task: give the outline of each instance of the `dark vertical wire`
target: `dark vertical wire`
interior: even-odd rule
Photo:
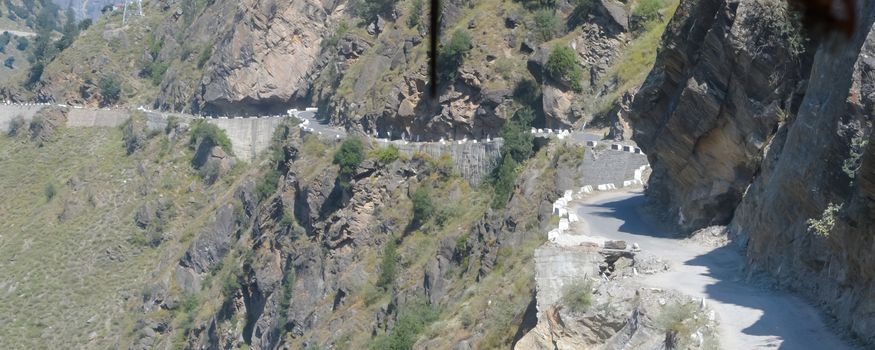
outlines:
[[[437,96],[438,77],[437,70],[437,55],[439,36],[439,21],[440,5],[439,0],[431,0],[430,9],[430,63],[429,67],[430,89],[430,94],[432,98],[436,98]]]

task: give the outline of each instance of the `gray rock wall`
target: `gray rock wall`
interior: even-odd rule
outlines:
[[[581,247],[562,247],[548,244],[536,249],[534,257],[535,271],[535,280],[537,299],[537,307],[539,315],[561,299],[568,288],[576,282],[582,282],[591,277],[598,276],[599,265],[604,259],[595,248]]]
[[[846,40],[813,40],[804,53],[794,57],[784,36],[773,34],[781,13],[771,8],[784,2],[705,0],[683,1],[664,37],[653,71],[633,102],[630,119],[635,129],[635,140],[649,155],[654,168],[647,195],[668,220],[689,231],[711,225],[729,225],[733,240],[745,251],[752,270],[768,272],[781,284],[815,301],[838,320],[837,324],[869,345],[875,344],[875,219],[875,138],[872,130],[875,101],[875,64],[871,61],[875,51],[875,2],[854,1],[859,20],[854,36]],[[834,222],[820,231],[809,223],[811,219]],[[830,220],[824,213],[831,206],[840,208]]]
[[[446,154],[452,159],[459,174],[471,184],[475,186],[481,184],[489,175],[497,165],[500,158],[500,150],[503,144],[503,139],[496,139],[486,143],[479,143],[467,142],[460,144],[456,142],[447,142],[443,144],[439,142],[421,143],[392,142],[403,155],[411,156],[417,153],[425,153],[436,160]]]

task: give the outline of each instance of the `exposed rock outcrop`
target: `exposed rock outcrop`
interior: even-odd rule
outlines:
[[[815,39],[799,54],[801,35],[793,26],[787,10],[765,1],[740,2],[709,0],[683,2],[668,30],[654,70],[636,97],[630,115],[637,142],[650,157],[654,172],[648,192],[649,199],[668,210],[666,219],[689,231],[713,224],[730,225],[731,238],[746,250],[753,271],[765,271],[776,277],[780,284],[796,290],[823,305],[845,328],[868,344],[875,342],[875,297],[875,271],[872,267],[875,202],[872,126],[872,66],[875,8],[872,2],[855,2],[861,19],[851,40]]]
[[[328,19],[341,4],[337,1],[318,2],[303,0],[295,0],[286,5],[272,2],[245,1],[239,4],[234,27],[229,30],[219,44],[206,74],[201,83],[199,98],[204,109],[209,112],[234,113],[259,113],[284,111],[289,105],[308,97],[313,70],[316,66],[327,30]]]

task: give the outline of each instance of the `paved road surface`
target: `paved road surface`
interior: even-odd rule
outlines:
[[[19,31],[14,30],[0,29],[0,33],[7,32],[15,36],[26,37],[31,37],[36,36],[36,33],[31,32]]]
[[[801,299],[788,293],[763,289],[745,283],[740,270],[745,260],[732,248],[707,248],[692,242],[679,240],[656,230],[642,221],[637,209],[643,202],[643,195],[639,192],[615,192],[600,194],[586,199],[575,208],[584,224],[578,229],[603,238],[639,243],[642,250],[650,252],[670,262],[672,267],[670,271],[644,277],[643,283],[653,287],[674,289],[697,298],[703,298],[719,315],[722,348],[730,350],[760,349],[823,350],[857,349],[842,341],[826,327],[818,311]]]
[[[316,118],[316,112],[305,111],[303,112],[298,112],[297,117],[306,121],[306,127],[312,128],[314,133],[331,138],[346,138],[346,132],[340,128],[336,127],[333,127],[327,123],[324,123]]]

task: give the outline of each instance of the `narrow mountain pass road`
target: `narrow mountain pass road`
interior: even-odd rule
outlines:
[[[32,37],[36,36],[36,33],[32,32],[22,31],[13,30],[9,29],[4,29],[0,28],[0,33],[8,32],[12,35],[22,37]]]
[[[645,198],[641,192],[622,191],[600,194],[572,203],[582,222],[575,234],[593,236],[639,244],[642,251],[650,253],[668,262],[672,268],[668,271],[642,277],[643,284],[651,287],[676,290],[698,299],[703,298],[719,315],[721,348],[729,350],[764,349],[815,349],[819,350],[856,349],[842,340],[826,326],[819,312],[800,298],[786,292],[770,290],[745,283],[742,271],[745,259],[732,247],[710,248],[691,241],[676,238],[645,223],[638,211]]]

